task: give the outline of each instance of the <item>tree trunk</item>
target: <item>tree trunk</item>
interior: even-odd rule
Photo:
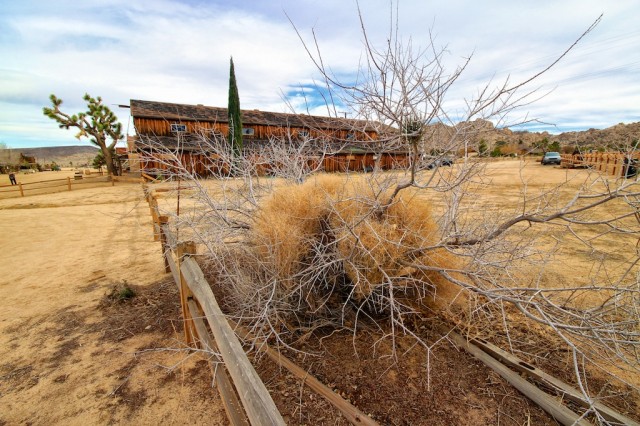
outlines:
[[[107,170],[109,176],[113,176],[117,175],[117,171],[115,169],[113,161],[113,158],[110,150],[105,147],[103,150],[103,152],[105,159]]]
[[[112,154],[111,147],[108,147],[105,142],[96,137],[96,141],[102,152],[104,156],[106,164],[107,171],[109,176],[119,176],[118,171],[114,164],[114,159]]]

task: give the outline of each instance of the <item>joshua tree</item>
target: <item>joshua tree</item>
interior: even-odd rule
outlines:
[[[70,115],[61,111],[60,107],[63,103],[62,99],[57,98],[55,94],[51,94],[50,99],[53,107],[44,107],[43,110],[44,115],[58,122],[60,128],[68,129],[72,127],[78,128],[79,132],[76,134],[76,138],[89,137],[91,142],[101,149],[109,175],[119,175],[119,168],[116,164],[116,159],[114,155],[115,146],[118,141],[124,137],[122,133],[122,126],[115,115],[107,106],[103,104],[101,97],[93,98],[89,94],[85,94],[83,98],[87,103],[87,111],[76,114]]]

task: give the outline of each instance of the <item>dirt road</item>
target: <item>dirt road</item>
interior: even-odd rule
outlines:
[[[119,184],[114,187],[109,186],[45,195],[0,200],[0,392],[0,424],[95,424],[118,423],[154,424],[224,424],[226,420],[216,392],[209,387],[210,375],[202,359],[181,349],[180,330],[178,303],[174,287],[164,273],[159,243],[153,241],[149,212],[139,184]],[[138,293],[133,299],[122,301],[106,296],[125,282]]]

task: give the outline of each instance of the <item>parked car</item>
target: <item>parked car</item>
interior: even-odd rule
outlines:
[[[638,169],[640,165],[639,163],[640,163],[638,159],[633,159],[625,156],[624,161],[625,170],[624,168],[625,178],[630,178],[634,177],[638,173]]]
[[[544,154],[544,156],[541,161],[542,165],[552,164],[556,164],[560,165],[561,163],[561,155],[557,152],[548,152]]]
[[[431,170],[440,166],[450,166],[454,163],[454,159],[450,157],[444,157],[436,159],[427,165],[427,169]]]

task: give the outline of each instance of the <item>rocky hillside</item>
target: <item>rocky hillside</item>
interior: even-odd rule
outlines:
[[[42,165],[46,164],[50,164],[54,162],[62,167],[90,165],[100,149],[90,145],[81,145],[79,146],[62,146],[52,147],[3,149],[0,153],[0,157],[8,163],[15,163],[7,160],[15,160],[19,163],[20,154],[31,157],[35,157],[37,163]]]
[[[580,132],[567,132],[550,138],[551,141],[557,140],[562,144],[575,144],[583,146],[588,145],[602,146],[602,145],[611,147],[619,145],[629,145],[635,141],[640,140],[640,122],[627,124],[621,123],[611,127],[602,130],[592,129]]]
[[[562,150],[571,151],[576,145],[582,149],[620,149],[619,147],[629,147],[636,141],[640,140],[640,122],[625,124],[621,123],[605,129],[590,129],[585,131],[567,132],[556,135],[544,132],[513,131],[507,128],[495,128],[491,122],[479,119],[472,123],[466,123],[465,126],[471,126],[474,131],[471,143],[476,147],[482,140],[490,147],[501,141],[505,146],[509,146],[515,151],[535,151],[537,146],[546,138],[549,143],[558,142]]]

